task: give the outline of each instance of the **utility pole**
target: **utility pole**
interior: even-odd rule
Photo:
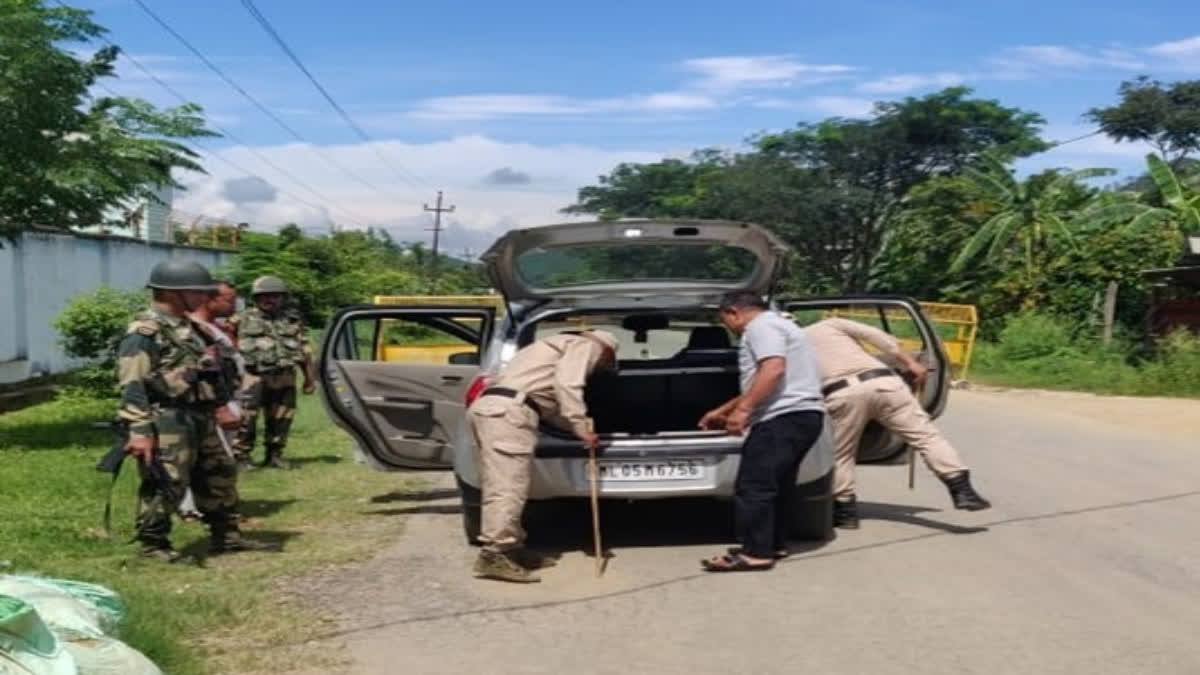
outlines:
[[[443,193],[439,190],[437,194],[436,206],[432,209],[425,203],[424,210],[435,214],[434,218],[433,237],[433,245],[431,265],[434,277],[436,273],[438,258],[438,253],[441,216],[443,212],[449,213],[454,211],[455,207],[451,205],[447,207],[442,207],[443,199]]]

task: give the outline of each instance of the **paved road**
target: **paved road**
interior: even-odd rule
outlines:
[[[614,554],[602,579],[593,576],[586,507],[565,519],[549,542],[567,550],[563,559],[537,586],[516,586],[472,579],[468,573],[474,552],[463,545],[450,490],[434,490],[418,506],[373,504],[380,513],[410,513],[401,541],[352,574],[313,580],[314,599],[345,612],[345,631],[329,637],[354,655],[354,673],[796,673],[1090,673],[1200,673],[1200,524],[1200,404],[1079,400],[1069,397],[955,391],[943,427],[976,471],[978,488],[996,504],[990,512],[962,513],[949,508],[945,490],[923,469],[909,492],[904,466],[862,468],[863,527],[819,548],[802,552],[770,572],[718,575],[699,572],[698,560],[725,547],[721,509],[694,504],[616,510],[605,517]]]

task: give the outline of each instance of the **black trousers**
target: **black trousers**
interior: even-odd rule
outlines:
[[[824,421],[824,414],[818,411],[800,411],[779,416],[753,426],[744,444],[735,485],[735,521],[736,537],[744,553],[756,558],[771,558],[776,550],[785,549],[792,521],[797,473],[801,462],[820,435]]]

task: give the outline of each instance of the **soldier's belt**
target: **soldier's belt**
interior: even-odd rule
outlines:
[[[893,376],[897,374],[889,368],[880,368],[865,371],[849,377],[841,379],[823,387],[821,391],[823,396],[828,396],[833,393],[857,383],[883,377]]]
[[[516,390],[503,387],[492,387],[484,390],[479,396],[484,396],[495,395],[510,398],[517,398],[521,394]],[[542,413],[540,409],[534,401],[526,394],[523,403],[534,411],[540,417]]]

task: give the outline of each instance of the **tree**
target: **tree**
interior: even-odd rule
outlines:
[[[1120,102],[1114,106],[1090,109],[1084,117],[1098,125],[1103,133],[1120,142],[1137,141],[1147,142],[1155,148],[1163,160],[1174,165],[1200,149],[1200,80],[1181,81],[1168,85],[1141,75],[1137,80],[1122,82],[1118,90]]]
[[[155,186],[183,187],[171,176],[174,168],[202,172],[197,155],[180,140],[216,135],[206,128],[200,107],[192,104],[160,110],[145,101],[121,97],[92,97],[88,91],[103,78],[113,76],[118,47],[104,46],[89,57],[81,57],[67,47],[99,39],[106,31],[90,20],[91,11],[62,7],[46,7],[42,0],[0,0],[0,236],[11,241],[25,228],[35,225],[67,228],[103,224],[105,210],[141,199],[152,199]]]
[[[1005,160],[1030,155],[1048,147],[1038,136],[1038,127],[1045,121],[1035,113],[1000,106],[996,101],[967,98],[972,89],[956,86],[921,98],[875,104],[875,118],[867,120],[832,119],[816,124],[801,124],[796,130],[760,137],[756,144],[762,152],[783,157],[824,177],[823,191],[836,195],[841,204],[836,222],[841,240],[832,248],[842,252],[842,290],[855,293],[866,289],[888,227],[909,190],[934,176],[954,174],[987,151]]]
[[[699,175],[713,166],[712,158],[699,160],[699,152],[690,163],[675,159],[646,164],[621,163],[606,176],[598,176],[599,185],[579,189],[576,203],[561,210],[568,214],[594,214],[603,220],[630,216],[650,218],[661,217],[683,217],[693,212],[694,188]]]
[[[1093,196],[1077,182],[1083,179],[1115,174],[1113,169],[1092,168],[1062,173],[1051,171],[1018,182],[1003,162],[995,156],[987,155],[980,159],[979,166],[965,167],[964,174],[987,200],[996,205],[997,211],[967,242],[951,266],[951,273],[959,273],[985,249],[988,262],[995,262],[1013,254],[1016,247],[1024,263],[1027,281],[1035,282],[1041,273],[1049,251],[1054,243],[1073,244],[1071,221],[1074,215],[1086,207]]]
[[[988,150],[1006,159],[1029,155],[1047,147],[1036,135],[1043,118],[1033,113],[1001,106],[995,101],[969,98],[970,88],[950,88],[928,96],[877,104],[874,118],[867,120],[830,119],[752,138],[750,151],[732,156],[712,150],[697,152],[690,163],[673,160],[643,165],[621,165],[597,184],[580,189],[577,203],[565,209],[572,213],[597,213],[607,217],[634,216],[715,217],[755,221],[772,228],[800,252],[792,290],[862,291],[867,288],[887,231],[908,191],[933,176],[952,174]]]

